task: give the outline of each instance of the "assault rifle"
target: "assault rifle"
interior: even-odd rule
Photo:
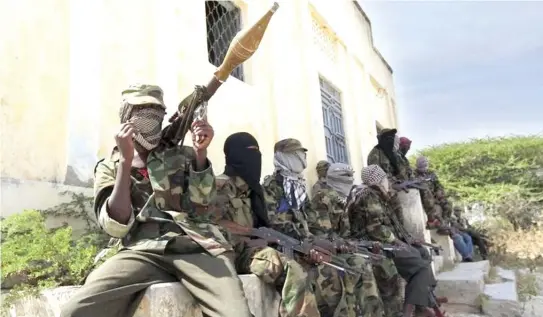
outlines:
[[[426,178],[418,178],[401,182],[399,182],[392,184],[392,188],[396,190],[397,191],[403,190],[407,192],[409,188],[419,189],[420,190],[424,190],[428,189],[427,185],[426,183],[432,180],[431,176]]]
[[[341,271],[352,274],[362,274],[362,272],[346,266],[344,261],[336,255],[336,250],[323,240],[317,240],[317,243],[307,240],[301,241],[284,234],[268,227],[252,228],[241,226],[231,221],[221,220],[219,224],[233,234],[253,239],[248,241],[248,245],[271,245],[276,247],[289,258],[293,259],[295,253],[299,254],[308,258],[311,257],[311,253],[314,252],[317,254],[317,263],[329,266]]]
[[[354,242],[341,239],[335,239],[332,241],[317,238],[313,240],[313,243],[317,245],[326,249],[331,249],[346,253],[350,253],[361,256],[365,258],[369,259],[373,262],[379,262],[387,258],[386,256],[380,254],[376,254],[371,252],[367,248],[358,245]]]

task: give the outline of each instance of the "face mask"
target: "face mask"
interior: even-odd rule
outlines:
[[[348,195],[353,185],[354,181],[352,168],[346,164],[338,163],[334,163],[329,167],[327,174],[327,184],[331,186],[335,190],[344,196]]]
[[[148,150],[151,150],[157,147],[160,141],[161,135],[162,123],[165,113],[161,108],[150,107],[133,109],[130,120],[133,124],[136,131],[135,134],[134,140],[144,148]]]

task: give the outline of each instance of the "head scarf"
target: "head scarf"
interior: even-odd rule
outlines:
[[[354,180],[354,173],[353,169],[349,165],[341,163],[335,163],[331,164],[327,172],[327,184],[333,189],[342,195],[342,196],[347,197],[350,191],[353,186]]]
[[[258,148],[258,142],[252,135],[246,132],[241,132],[230,135],[226,140],[224,146],[225,162],[226,162],[224,174],[232,177],[237,176],[243,179],[251,189],[249,197],[250,197],[252,210],[255,216],[255,227],[266,226],[269,224],[264,202],[264,196],[262,187],[260,184],[261,171],[262,163],[261,154]]]
[[[158,146],[161,138],[162,122],[166,113],[163,107],[159,105],[152,104],[136,105],[132,105],[123,100],[121,103],[119,114],[121,123],[132,122],[136,131],[134,139],[138,144],[147,150],[151,150]]]
[[[274,157],[274,165],[275,169],[283,178],[283,188],[287,199],[292,208],[300,208],[304,203],[307,198],[307,194],[305,180],[302,173],[307,166],[306,157],[306,152],[302,150],[297,150],[292,152],[275,152]]]
[[[399,171],[398,161],[395,153],[399,147],[399,139],[396,135],[396,130],[389,130],[378,135],[378,142],[377,147],[381,149],[389,160],[392,166],[394,175],[396,175]]]
[[[386,173],[377,165],[373,164],[363,168],[361,174],[363,185],[367,186],[368,188],[374,186],[381,186],[386,191],[388,191],[388,179]]]
[[[426,172],[428,171],[429,163],[428,159],[426,157],[422,156],[421,156],[417,158],[416,163],[416,169],[421,172]]]
[[[320,179],[326,178],[328,169],[329,169],[330,165],[330,164],[328,161],[322,160],[317,163],[316,169],[319,180]]]
[[[406,137],[401,137],[399,141],[400,141],[399,148],[403,155],[406,155],[410,148],[412,141]]]

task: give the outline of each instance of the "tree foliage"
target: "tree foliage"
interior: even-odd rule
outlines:
[[[426,156],[429,160],[431,170],[435,171],[447,191],[448,196],[457,201],[464,203],[480,203],[484,205],[487,212],[501,215],[508,219],[515,225],[516,218],[540,213],[543,205],[543,136],[511,136],[494,138],[474,139],[467,142],[445,144],[427,148],[412,156],[412,162],[419,155]]]
[[[543,196],[543,182],[541,176],[536,175],[543,169],[543,136],[514,136],[496,138],[476,139],[467,142],[446,144],[430,147],[421,151],[411,158],[421,155],[428,157],[430,164],[430,169],[434,170],[450,195],[465,202],[482,202],[488,204],[496,203],[511,193],[518,193],[521,197],[533,200],[541,201]]]

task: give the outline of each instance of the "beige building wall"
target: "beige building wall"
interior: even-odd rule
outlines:
[[[0,53],[1,151],[1,206],[3,216],[29,208],[46,208],[58,203],[58,192],[66,186],[89,186],[95,162],[109,153],[114,143],[113,136],[117,129],[120,91],[129,84],[136,82],[156,83],[164,89],[169,118],[181,99],[192,91],[194,85],[207,83],[215,68],[208,62],[204,1],[152,0],[41,0],[2,1],[0,8],[2,24]],[[232,132],[245,131],[252,133],[259,141],[263,155],[263,175],[273,172],[273,144],[282,138],[296,137],[309,149],[307,178],[310,184],[317,180],[313,169],[317,161],[326,157],[319,76],[325,79],[340,91],[349,158],[358,178],[367,155],[375,143],[375,122],[387,127],[397,126],[391,69],[373,46],[369,21],[353,1],[297,1],[280,1],[281,6],[273,18],[258,51],[245,65],[245,83],[231,76],[209,103],[209,119],[215,130],[215,137],[209,152],[217,174],[224,170],[223,142]],[[271,2],[236,0],[236,4],[242,9],[243,25],[252,23],[271,7]]]

